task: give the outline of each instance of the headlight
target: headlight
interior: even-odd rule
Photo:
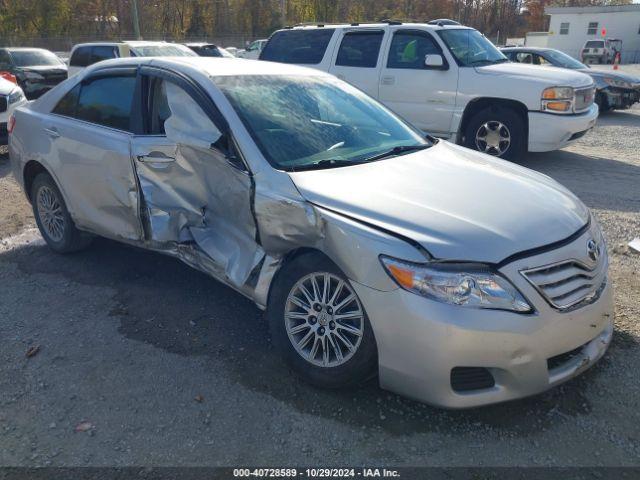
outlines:
[[[623,80],[611,77],[604,77],[604,82],[612,86],[622,88],[633,88],[633,85],[629,82],[627,82]]]
[[[542,106],[542,111],[548,111],[558,113],[572,113],[573,111],[575,92],[572,87],[550,87],[543,91],[541,100]]]
[[[463,307],[506,310],[520,312],[529,312],[533,309],[519,291],[505,278],[492,270],[489,266],[480,264],[450,264],[442,263],[418,264],[388,257],[381,255],[380,259],[386,271],[399,286],[406,290],[433,300]]]
[[[21,101],[24,97],[24,95],[21,89],[17,89],[11,93],[8,98],[8,104],[12,104]]]

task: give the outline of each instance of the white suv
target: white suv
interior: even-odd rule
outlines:
[[[0,78],[0,146],[7,144],[8,129],[10,128],[9,123],[13,110],[19,106],[20,106],[28,102],[21,88],[17,85],[1,77]]]
[[[126,41],[124,42],[105,42],[87,43],[75,45],[70,53],[68,74],[70,77],[78,73],[87,67],[97,62],[116,58],[135,57],[183,56],[197,56],[197,54],[187,47],[183,45],[164,42],[136,41]]]
[[[260,60],[306,65],[329,72],[349,82],[383,103],[423,131],[452,140],[486,153],[511,159],[527,150],[537,152],[555,150],[580,137],[595,125],[599,109],[593,104],[594,88],[592,79],[585,74],[552,68],[509,63],[507,58],[477,30],[457,25],[408,24],[397,22],[374,24],[328,25],[292,27],[275,32],[261,53]]]

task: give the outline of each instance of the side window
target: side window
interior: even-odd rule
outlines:
[[[63,97],[52,111],[52,113],[65,116],[71,117],[75,117],[81,85],[82,84],[78,84]]]
[[[130,131],[130,119],[135,88],[136,78],[132,76],[113,76],[98,78],[82,85],[77,106],[76,118],[89,122],[125,131]]]
[[[80,47],[75,50],[72,55],[69,62],[70,66],[79,67],[85,67],[89,65],[91,53],[91,47],[85,46],[87,47]]]
[[[540,55],[536,54],[534,54],[534,60],[533,62],[535,65],[539,65],[546,66],[553,65],[547,59]]]
[[[294,64],[319,64],[324,57],[325,52],[336,29],[323,29],[313,30],[287,30],[278,32],[273,35],[264,48],[260,56],[260,60]]]
[[[380,48],[384,34],[384,32],[379,31],[377,32],[350,32],[345,34],[342,40],[336,61],[336,66],[343,66],[367,68],[375,68],[377,64]]]
[[[149,81],[150,85],[148,107],[149,120],[146,133],[150,135],[164,135],[177,143],[208,149],[213,145],[220,146],[216,143],[221,139],[222,134],[202,108],[187,91],[172,82],[153,77]]]
[[[516,54],[516,61],[519,63],[533,64],[533,57],[531,53],[527,52],[520,52]]]
[[[397,31],[394,36],[391,45],[387,64],[387,68],[408,69],[426,69],[425,62],[425,56],[429,54],[441,54],[440,50],[431,36],[427,32],[413,31]]]
[[[94,46],[91,53],[90,62],[91,65],[98,62],[110,59],[116,58],[116,54],[115,47],[111,46]]]

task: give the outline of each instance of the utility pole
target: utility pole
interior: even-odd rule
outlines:
[[[138,9],[137,0],[131,0],[132,2],[132,14],[134,33],[136,40],[141,40],[142,38],[140,32],[139,18],[138,13]]]
[[[286,0],[280,0],[280,4],[281,22],[281,27],[285,27],[286,25]]]

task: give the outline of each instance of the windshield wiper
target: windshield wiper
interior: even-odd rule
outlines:
[[[414,151],[422,150],[430,147],[432,145],[426,144],[422,145],[404,146],[397,146],[392,149],[387,151],[365,159],[361,162],[370,162],[386,158],[392,156],[394,156],[409,152]]]
[[[506,59],[499,59],[495,60],[483,59],[482,60],[478,60],[468,63],[468,66],[476,66],[480,64],[486,65],[490,65],[508,62],[510,60]]]
[[[341,167],[355,165],[360,164],[365,162],[361,161],[356,161],[337,159],[325,159],[317,162],[303,165],[293,166],[289,170],[295,172],[301,171],[314,170],[333,168],[336,167]]]

